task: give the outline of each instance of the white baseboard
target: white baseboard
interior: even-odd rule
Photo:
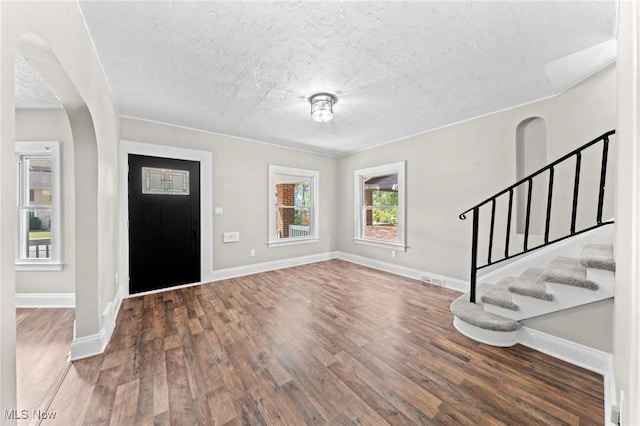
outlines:
[[[264,272],[307,264],[333,259],[338,257],[337,252],[326,252],[319,254],[285,259],[248,265],[236,267],[221,269],[213,271],[211,275],[211,280],[216,281],[238,277]]]
[[[101,328],[105,330],[107,336],[111,336],[115,327],[116,319],[122,302],[123,296],[123,291],[122,287],[118,287],[117,291],[112,301],[108,303],[103,312],[102,319],[102,323]]]
[[[75,293],[16,293],[15,302],[17,308],[75,308]]]
[[[613,359],[613,355],[608,353],[560,338],[526,327],[520,327],[519,343],[530,348],[580,367],[602,375],[604,384],[605,425],[613,425],[610,420],[611,418],[611,407],[617,404],[617,398]]]
[[[103,327],[98,334],[80,337],[75,337],[71,345],[71,353],[70,358],[72,362],[80,359],[86,358],[103,353],[108,341],[106,338],[106,332]],[[75,322],[74,324],[74,330],[75,328]]]
[[[443,287],[462,292],[466,292],[470,289],[468,282],[458,279],[404,266],[338,251],[334,251],[312,255],[236,267],[216,270],[211,273],[212,281],[216,281],[244,276],[274,270],[303,265],[337,258],[364,266],[407,277],[413,279],[420,280],[424,277],[428,277],[435,282],[442,283]]]
[[[437,280],[444,287],[461,292],[465,292],[469,291],[469,283],[462,280],[446,276],[391,263],[351,254],[343,252],[336,252],[336,257],[353,263],[406,277],[413,279],[420,280],[424,277],[429,277],[433,280]]]
[[[212,272],[212,281],[216,281],[254,274],[268,271],[303,265],[337,258],[368,267],[418,280],[420,280],[425,276],[444,284],[441,286],[462,292],[466,292],[470,289],[468,282],[454,278],[433,273],[404,266],[338,251],[334,251],[312,255],[236,267],[217,270]]]
[[[114,330],[117,316],[120,308],[123,296],[123,292],[122,287],[118,287],[116,294],[111,302],[108,303],[103,312],[101,328],[98,334],[80,337],[75,337],[71,346],[71,360],[74,361],[103,353],[106,347],[109,342]],[[75,320],[74,322],[74,336],[75,336]]]

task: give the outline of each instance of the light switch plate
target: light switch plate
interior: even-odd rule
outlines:
[[[214,212],[214,214],[218,215],[222,215],[223,213],[223,208],[221,207],[215,207]]]

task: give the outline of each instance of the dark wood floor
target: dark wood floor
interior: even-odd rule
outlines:
[[[17,424],[29,424],[34,420],[32,414],[34,409],[45,411],[60,382],[63,378],[69,363],[69,354],[73,336],[74,309],[44,309],[18,308],[16,312],[17,402],[19,410],[26,410],[29,414],[19,420]]]
[[[521,346],[505,349],[478,344],[455,332],[448,306],[458,293],[337,260],[325,262],[124,300],[113,337],[104,354],[74,363],[50,408],[57,413],[55,424],[178,425],[344,424],[545,425],[594,425],[603,424],[603,377]]]

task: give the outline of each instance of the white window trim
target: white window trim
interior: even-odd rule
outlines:
[[[51,188],[53,194],[51,208],[51,235],[52,259],[36,259],[28,260],[20,258],[20,239],[18,221],[16,224],[16,250],[15,269],[18,271],[59,271],[63,269],[62,252],[61,211],[61,200],[62,194],[60,188],[61,161],[60,160],[60,141],[31,141],[27,142],[15,142],[16,161],[22,155],[50,155],[52,163]],[[23,177],[17,178],[17,194],[20,195],[20,186],[23,181]]]
[[[401,161],[393,163],[362,169],[354,171],[354,243],[394,250],[406,251],[405,236],[405,161]],[[363,219],[361,209],[363,202],[363,186],[364,180],[371,177],[384,175],[397,173],[398,177],[398,221],[397,226],[398,238],[397,242],[382,241],[364,237],[362,232],[363,226]]]
[[[269,164],[269,226],[268,247],[275,247],[311,243],[319,242],[319,214],[320,210],[319,203],[319,171],[313,170],[273,165]],[[310,226],[310,237],[277,239],[276,218],[277,198],[274,189],[276,185],[276,175],[292,176],[309,178],[310,182],[310,194],[312,218]]]

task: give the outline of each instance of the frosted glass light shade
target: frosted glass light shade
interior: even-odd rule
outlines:
[[[327,122],[333,120],[333,106],[336,101],[336,97],[330,94],[326,93],[319,93],[311,96],[309,99],[311,106],[311,116],[314,121],[319,122]]]

